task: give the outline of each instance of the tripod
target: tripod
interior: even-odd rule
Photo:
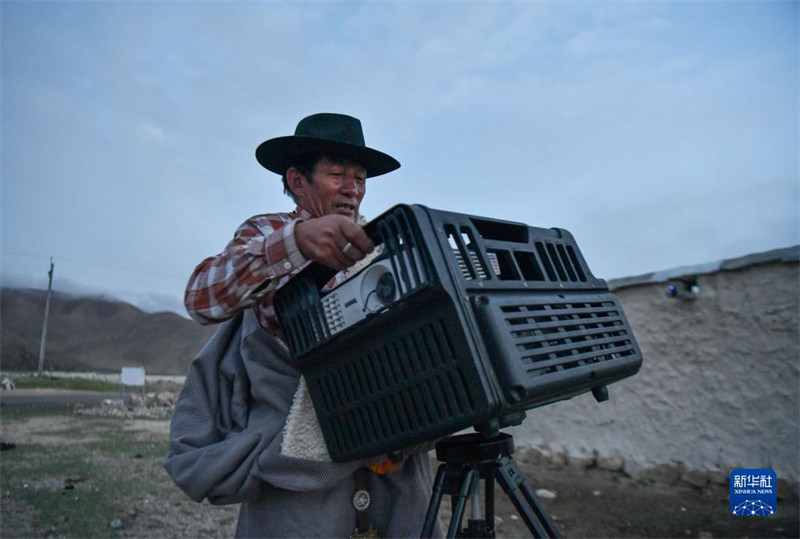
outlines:
[[[437,459],[442,462],[437,472],[421,536],[431,538],[443,494],[451,494],[452,514],[447,537],[475,537],[494,538],[494,482],[496,478],[512,502],[533,536],[539,538],[560,536],[558,531],[529,485],[517,464],[510,455],[515,451],[512,435],[498,433],[492,438],[478,432],[446,438],[436,444]],[[478,511],[478,484],[480,479],[484,479],[485,508],[484,519],[475,518]],[[473,501],[473,516],[466,529],[459,529],[466,507],[466,501],[469,496]]]

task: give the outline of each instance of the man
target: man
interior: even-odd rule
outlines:
[[[365,146],[358,119],[336,114],[317,114],[300,121],[294,137],[280,137],[263,142],[256,151],[257,160],[268,170],[283,175],[284,189],[298,205],[294,212],[260,215],[249,219],[237,230],[233,240],[222,253],[204,260],[195,271],[186,290],[185,302],[189,314],[200,323],[214,323],[228,319],[246,307],[258,305],[259,319],[268,330],[276,331],[271,294],[281,284],[280,279],[295,273],[310,260],[344,271],[371,251],[373,245],[357,222],[360,204],[366,192],[366,178],[378,176],[397,169],[400,165],[394,158]]]
[[[294,135],[264,141],[255,152],[260,165],[282,176],[284,190],[296,204],[294,212],[257,215],[244,222],[222,252],[201,262],[189,279],[184,304],[192,318],[204,324],[223,323],[193,363],[172,420],[170,449],[164,465],[177,484],[197,502],[207,498],[213,503],[242,503],[236,536],[283,537],[344,537],[377,533],[385,537],[419,536],[425,516],[432,480],[427,453],[417,453],[395,462],[384,458],[345,463],[330,463],[302,377],[291,362],[272,303],[276,290],[312,260],[340,271],[331,285],[344,281],[346,270],[366,257],[375,247],[357,222],[368,179],[390,172],[401,166],[393,157],[366,146],[359,119],[339,114],[315,114],[300,121]]]

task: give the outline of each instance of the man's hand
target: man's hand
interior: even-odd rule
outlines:
[[[295,240],[300,251],[307,259],[324,264],[336,270],[345,270],[364,257],[373,250],[374,245],[361,227],[345,216],[339,215],[328,215],[296,223],[294,231]]]

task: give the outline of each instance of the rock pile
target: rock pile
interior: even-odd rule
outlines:
[[[132,393],[122,396],[118,399],[104,399],[99,406],[76,408],[76,412],[82,414],[126,418],[137,418],[166,419],[170,418],[179,393],[171,391],[161,391],[156,393],[147,393],[144,397],[144,402],[142,395],[138,393]]]

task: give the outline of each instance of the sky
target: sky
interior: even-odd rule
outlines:
[[[800,244],[798,160],[800,1],[439,2],[15,1],[1,2],[0,283],[46,289],[50,258],[55,263],[53,290],[107,296],[131,302],[148,311],[171,310],[182,313],[183,288],[196,264],[223,249],[240,223],[254,214],[294,209],[277,176],[258,166],[253,151],[265,139],[292,134],[299,119],[317,112],[345,113],[361,119],[367,145],[395,156],[403,166],[396,172],[370,180],[361,211],[369,219],[399,203],[422,204],[432,208],[571,231],[595,276],[609,280]]]

